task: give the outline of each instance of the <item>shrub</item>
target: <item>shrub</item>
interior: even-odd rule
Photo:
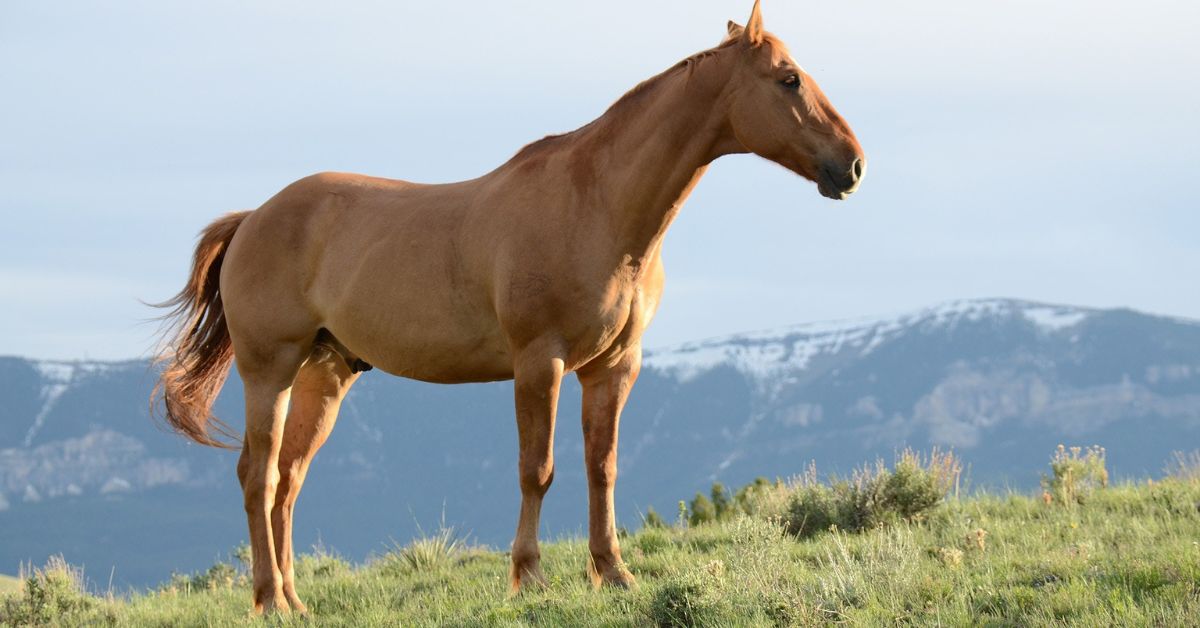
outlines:
[[[1052,457],[1050,464],[1052,472],[1051,476],[1042,475],[1042,487],[1051,500],[1061,505],[1081,504],[1096,490],[1108,487],[1108,473],[1106,468],[1105,449],[1096,445],[1085,449],[1078,447],[1068,448],[1060,444]]]
[[[654,624],[661,627],[685,627],[696,626],[704,612],[703,590],[697,582],[686,580],[675,580],[667,583],[658,590],[650,601],[650,615]]]
[[[795,488],[784,518],[784,526],[789,533],[802,538],[807,538],[841,523],[844,528],[845,514],[845,495],[848,487],[844,486],[833,487],[814,482]]]
[[[787,509],[790,490],[782,481],[769,482],[765,477],[758,477],[754,482],[732,493],[720,482],[714,482],[711,487],[709,497],[698,492],[688,506],[686,520],[693,526],[727,520],[742,514],[767,518],[777,518],[782,516]]]
[[[83,616],[97,606],[98,600],[86,593],[82,571],[67,564],[61,556],[50,557],[45,567],[31,569],[27,574],[22,567],[22,588],[20,592],[4,598],[0,607],[0,626],[75,625],[84,623]]]
[[[715,513],[715,519],[719,520],[728,517],[734,513],[734,506],[730,495],[722,483],[718,482],[714,482],[711,487],[710,494]]]
[[[439,570],[448,567],[463,552],[465,545],[453,527],[443,527],[433,535],[412,540],[407,546],[397,547],[380,559],[384,572],[405,573]]]
[[[228,590],[248,582],[247,576],[239,571],[232,565],[226,562],[219,561],[205,570],[191,575],[175,573],[167,583],[160,587],[160,592],[173,594],[180,593],[189,594],[204,591]]]
[[[249,572],[252,566],[249,544],[243,544],[230,551],[229,560],[219,560],[204,571],[191,574],[174,573],[169,580],[158,588],[158,592],[172,594],[183,593],[187,594],[204,591],[228,590],[240,586],[248,586],[250,581]]]
[[[664,551],[672,546],[672,542],[666,531],[662,528],[650,527],[643,530],[633,537],[634,541],[634,546],[642,551],[645,555],[650,555]]]
[[[656,511],[652,507],[648,507],[646,513],[643,517],[643,528],[666,528],[666,523]]]
[[[768,519],[782,517],[787,509],[791,493],[789,487],[781,480],[769,481],[765,478],[760,476],[754,482],[739,489],[734,496],[734,504],[743,514]]]
[[[688,520],[689,525],[694,527],[703,524],[715,521],[717,517],[717,512],[715,507],[708,497],[698,492],[690,504]]]
[[[795,480],[784,523],[790,533],[805,538],[833,526],[853,532],[888,524],[898,520],[913,521],[922,519],[956,486],[962,465],[953,454],[935,450],[927,457],[906,449],[898,454],[893,469],[889,470],[882,461],[857,469],[848,480],[835,478],[827,485],[817,479],[815,467],[811,465],[804,475]]]
[[[209,590],[231,589],[237,583],[238,577],[238,571],[232,564],[225,562],[217,562],[202,574],[196,577],[196,587]]]
[[[651,596],[648,606],[650,624],[662,627],[722,626],[730,626],[745,622],[745,618],[736,614],[718,585],[715,573],[724,569],[711,562],[699,571],[677,576],[667,581]]]
[[[252,549],[249,543],[242,543],[234,548],[231,552],[231,556],[239,564],[242,571],[247,572],[253,568],[253,560]]]
[[[906,520],[918,519],[938,504],[957,484],[962,465],[952,454],[939,452],[936,448],[927,459],[907,448],[897,456],[893,471],[882,479],[882,499],[886,508]]]
[[[294,565],[295,574],[297,578],[304,579],[329,577],[346,574],[351,571],[351,566],[345,559],[325,548],[323,544],[317,543],[311,553],[297,556]]]

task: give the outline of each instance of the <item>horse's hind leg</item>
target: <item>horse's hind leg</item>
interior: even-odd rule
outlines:
[[[340,355],[319,346],[298,373],[293,386],[278,464],[279,484],[272,513],[272,525],[278,566],[282,576],[283,592],[294,611],[307,612],[295,590],[294,577],[292,530],[294,506],[313,458],[328,437],[336,421],[341,401],[359,374],[353,373]]]
[[[246,410],[246,429],[243,454],[238,471],[242,482],[253,556],[253,582],[255,611],[260,612],[286,612],[290,610],[283,592],[283,579],[277,563],[271,517],[279,480],[279,456],[283,441],[285,418],[292,385],[299,369],[311,349],[311,343],[291,343],[266,346],[261,344],[239,345],[235,336],[234,341],[238,370],[244,383]]]

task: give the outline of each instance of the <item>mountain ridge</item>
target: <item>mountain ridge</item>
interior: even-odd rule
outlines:
[[[954,448],[970,463],[975,483],[1031,489],[1057,443],[1106,445],[1114,475],[1143,475],[1159,471],[1172,449],[1192,449],[1200,439],[1200,322],[1123,309],[1086,308],[1009,299],[956,300],[896,315],[803,324],[718,337],[647,351],[645,367],[622,418],[617,509],[620,523],[633,527],[648,507],[672,513],[677,500],[716,481],[739,486],[760,475],[788,477],[816,460],[821,470],[840,473],[905,446]],[[0,524],[12,540],[0,546],[0,573],[57,552],[105,571],[118,564],[117,580],[140,585],[164,579],[168,568],[200,568],[246,536],[234,468],[237,453],[200,447],[166,431],[146,413],[155,373],[147,360],[33,360],[3,356],[0,372]],[[379,549],[378,539],[404,539],[445,519],[492,545],[506,545],[517,517],[516,441],[510,382],[440,386],[372,373],[353,387],[329,443],[318,454],[297,511],[297,545],[320,541],[357,559]],[[556,479],[544,507],[544,533],[580,532],[586,523],[586,478],[583,470],[579,383],[569,377],[563,385],[556,445]],[[214,409],[236,426],[241,413],[241,382],[231,376]]]

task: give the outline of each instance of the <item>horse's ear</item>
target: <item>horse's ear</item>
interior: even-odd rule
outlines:
[[[727,26],[727,32],[728,34],[727,39],[733,39],[741,36],[744,31],[744,27],[733,21],[728,21]]]
[[[750,43],[756,46],[764,42],[764,31],[760,5],[760,0],[755,0],[750,17],[746,25],[742,36]]]

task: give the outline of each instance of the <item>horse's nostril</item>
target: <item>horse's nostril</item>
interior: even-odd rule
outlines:
[[[852,177],[854,181],[858,181],[862,177],[864,168],[864,161],[860,158],[856,158],[852,164],[851,173]]]

